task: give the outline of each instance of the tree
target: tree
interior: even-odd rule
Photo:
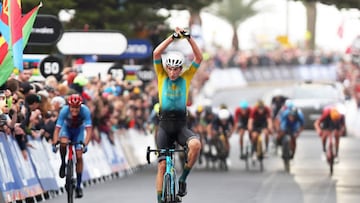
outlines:
[[[233,36],[232,45],[235,50],[239,50],[239,42],[237,32],[239,25],[249,18],[257,14],[259,12],[254,8],[254,4],[255,4],[260,0],[251,0],[247,3],[243,3],[245,2],[241,0],[223,0],[222,2],[213,4],[212,7],[209,7],[208,11],[213,14],[222,18],[228,22],[232,26],[233,32]]]
[[[337,8],[342,9],[346,9],[353,8],[360,9],[360,1],[358,0],[319,0],[319,2],[324,4],[331,5],[335,5]],[[309,2],[309,0],[306,1]]]
[[[102,29],[111,30],[119,30],[129,37],[135,37],[139,34],[139,30],[145,30],[147,25],[162,24],[168,16],[158,16],[157,12],[160,8],[182,10],[186,9],[195,13],[199,13],[202,8],[218,0],[139,0],[135,1],[125,0],[104,0],[100,1],[96,0],[63,0],[61,1],[45,1],[43,7],[40,9],[39,14],[46,14],[58,16],[59,11],[62,9],[74,9],[76,13],[73,19],[69,23],[64,22],[63,25],[66,30],[73,29],[79,30],[84,29],[84,25],[89,26],[89,29],[96,30]],[[23,11],[30,10],[33,6],[38,4],[40,0],[30,0],[22,2]],[[138,15],[140,11],[142,15]]]
[[[317,2],[329,5],[333,5],[337,7],[339,9],[346,9],[353,8],[360,9],[360,1],[358,0],[293,0],[296,1],[302,1],[305,7],[306,7],[307,17],[307,31],[311,33],[311,37],[308,42],[308,48],[313,50],[315,49],[316,25],[316,19],[317,15],[316,4]]]

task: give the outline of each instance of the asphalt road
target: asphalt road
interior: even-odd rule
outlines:
[[[232,203],[275,203],[356,203],[360,202],[360,138],[350,136],[342,138],[340,146],[340,162],[336,165],[333,176],[329,176],[329,168],[326,162],[321,160],[321,146],[319,137],[312,131],[305,131],[298,140],[298,148],[294,160],[291,164],[291,174],[285,172],[281,158],[271,153],[264,161],[265,169],[261,173],[258,165],[252,166],[249,171],[245,169],[245,163],[239,159],[238,135],[234,134],[231,138],[231,151],[229,161],[230,166],[229,171],[223,171],[206,168],[198,163],[188,177],[188,195],[182,199],[184,203],[217,203],[221,202]],[[113,179],[88,186],[84,190],[84,197],[75,201],[81,203],[111,203],[115,202],[130,203],[156,203],[155,181],[156,167],[151,164],[122,177]],[[246,95],[251,95],[249,100],[255,100],[268,88],[257,88],[243,90],[239,97]],[[223,96],[229,94],[236,95],[233,90],[227,93],[223,92],[219,95],[215,95],[214,103],[221,104],[221,98],[226,98],[230,105],[234,105],[241,99]],[[66,194],[61,194],[45,202],[54,203],[66,202]]]
[[[328,164],[321,160],[321,150],[319,138],[311,131],[307,131],[298,139],[298,150],[295,158],[291,165],[291,173],[289,174],[284,171],[282,160],[277,156],[270,154],[264,162],[265,170],[261,173],[258,165],[252,166],[247,172],[244,162],[239,159],[239,148],[237,144],[238,137],[235,133],[231,139],[230,171],[223,171],[216,169],[207,169],[198,163],[188,178],[188,195],[183,198],[183,202],[194,203],[202,202],[213,203],[224,201],[228,203],[250,202],[269,203],[275,202],[280,203],[336,203],[355,203],[360,202],[360,183],[359,179],[360,173],[360,142],[359,138],[351,137],[343,138],[341,142],[340,161],[335,167],[334,175],[330,177]],[[107,203],[114,202],[131,203],[156,202],[155,190],[154,188],[156,169],[152,164],[136,171],[131,174],[89,186],[84,189],[84,197],[75,201],[81,203]],[[51,203],[66,202],[66,195],[62,194],[52,199],[45,201]]]

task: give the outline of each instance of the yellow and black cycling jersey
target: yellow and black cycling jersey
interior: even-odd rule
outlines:
[[[155,71],[157,75],[158,83],[158,92],[160,100],[159,102],[161,107],[161,111],[185,111],[188,98],[188,94],[191,81],[197,70],[200,64],[193,62],[187,70],[178,78],[174,81],[170,80],[166,72],[163,67],[161,59],[157,60],[154,60]]]

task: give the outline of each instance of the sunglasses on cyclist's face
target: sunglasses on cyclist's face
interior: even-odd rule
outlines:
[[[170,71],[177,71],[182,69],[182,67],[180,66],[177,67],[167,66],[167,69]]]

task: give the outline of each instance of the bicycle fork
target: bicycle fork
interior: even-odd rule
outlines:
[[[176,172],[173,163],[173,161],[170,156],[166,156],[166,170],[164,176],[164,180],[162,196],[162,200],[165,202],[176,202],[176,197],[175,193],[176,189],[176,182],[175,184],[176,176]]]

